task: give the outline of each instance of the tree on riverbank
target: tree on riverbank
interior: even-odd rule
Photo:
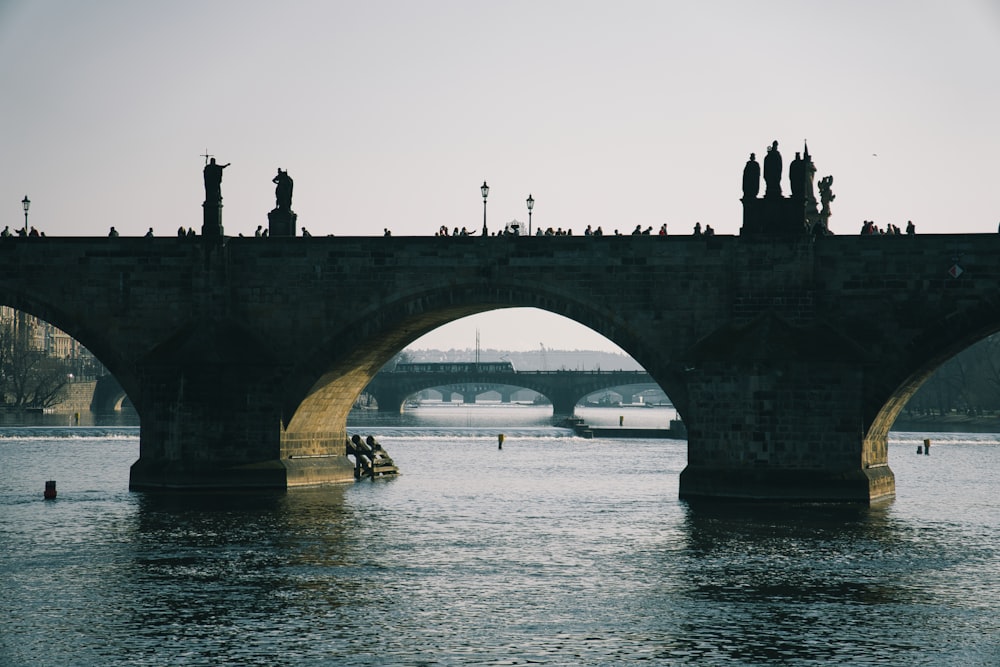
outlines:
[[[906,411],[911,414],[944,415],[956,412],[964,414],[975,415],[1000,412],[1000,334],[994,334],[961,352],[944,363],[918,390],[907,404]]]
[[[71,368],[64,360],[48,356],[42,350],[30,349],[26,330],[22,322],[4,322],[0,327],[0,399],[6,408],[17,410],[48,408],[57,403],[64,387],[68,384]]]

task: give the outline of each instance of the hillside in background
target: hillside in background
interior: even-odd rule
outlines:
[[[540,349],[536,351],[508,351],[492,349],[479,349],[479,362],[510,361],[517,370],[601,370],[605,371],[618,370],[639,371],[644,370],[636,361],[626,354],[600,351],[576,350],[560,350]],[[432,350],[404,350],[403,354],[410,362],[476,362],[476,351],[473,347],[468,349]],[[395,360],[387,366],[394,365]]]

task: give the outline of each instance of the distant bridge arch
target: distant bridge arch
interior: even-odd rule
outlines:
[[[97,414],[107,414],[120,411],[128,398],[126,393],[116,378],[112,375],[106,375],[99,378],[96,383],[90,409]]]
[[[424,372],[380,372],[369,383],[365,390],[375,397],[381,412],[400,412],[407,398],[424,389],[450,386],[463,383],[476,385],[482,389],[479,393],[483,393],[496,384],[533,390],[548,398],[552,404],[555,415],[571,415],[576,404],[584,397],[597,391],[641,383],[654,383],[652,377],[644,371],[530,371],[500,372],[476,369],[472,363],[469,368],[461,371],[449,372],[428,371]]]

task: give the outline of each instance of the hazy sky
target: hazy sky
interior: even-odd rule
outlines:
[[[527,221],[526,196],[535,197],[533,224],[582,230],[589,224],[611,231],[667,223],[671,234],[689,233],[696,220],[728,235],[740,231],[742,167],[751,151],[761,159],[771,141],[778,139],[786,167],[807,138],[819,177],[834,175],[833,232],[856,235],[864,219],[903,226],[912,218],[919,232],[996,232],[1000,221],[1000,4],[999,0],[565,1],[253,1],[0,0],[0,118],[4,130],[0,166],[0,209],[12,227],[23,225],[22,197],[32,199],[29,222],[50,235],[105,235],[112,224],[124,235],[173,234],[180,225],[200,228],[205,149],[223,162],[224,232],[251,234],[274,205],[273,177],[280,166],[296,180],[293,207],[312,235],[379,235],[386,226],[396,235],[431,235],[439,226],[482,228],[483,205],[479,186],[489,182],[488,219],[491,229],[513,219]]]

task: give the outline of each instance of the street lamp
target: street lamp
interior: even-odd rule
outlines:
[[[25,219],[25,224],[24,229],[26,234],[28,231],[28,215],[30,204],[31,203],[26,194],[21,203],[23,207]]]
[[[488,230],[486,220],[486,206],[487,198],[489,191],[489,187],[484,179],[484,181],[481,190],[484,206],[484,220],[482,234],[484,237],[488,236]]]
[[[530,192],[526,201],[529,217],[529,230],[528,235],[531,236],[532,232],[532,226],[531,219],[532,211],[534,204],[534,200]]]

